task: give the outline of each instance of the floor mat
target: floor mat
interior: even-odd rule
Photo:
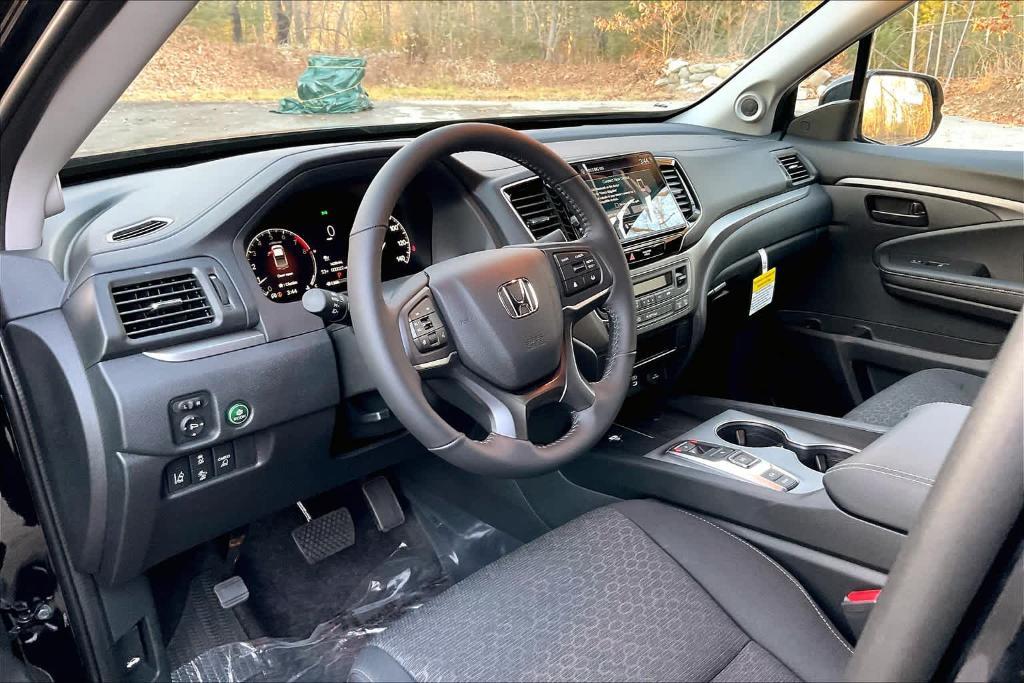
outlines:
[[[213,646],[244,640],[247,636],[233,611],[222,609],[212,589],[219,580],[213,570],[204,570],[191,582],[184,609],[177,627],[166,647],[169,662],[172,668],[186,662],[197,653],[200,653]]]
[[[457,581],[518,546],[518,541],[439,499],[417,496],[405,524],[386,534],[365,526],[364,515],[356,514],[357,544],[315,565],[307,565],[291,542],[290,530],[298,521],[282,513],[251,529],[238,573],[249,583],[252,596],[245,610],[260,624],[273,624],[274,634],[292,634],[326,613],[330,613],[305,631],[306,637],[241,639],[209,649],[172,670],[171,681],[305,681],[346,680],[357,652],[374,636],[405,613],[416,608]]]
[[[291,531],[305,521],[295,506],[251,525],[236,572],[245,580],[251,595],[244,619],[252,618],[256,623],[250,630],[263,635],[280,638],[305,638],[319,625],[331,619],[343,610],[350,595],[361,590],[365,580],[403,544],[427,566],[431,563],[431,546],[418,521],[412,520],[385,534],[377,529],[369,512],[353,505],[351,509],[357,537],[353,545],[313,565],[307,563],[291,537]],[[439,562],[432,560],[434,575],[441,572]],[[311,504],[308,509],[314,517],[318,516],[317,506]]]

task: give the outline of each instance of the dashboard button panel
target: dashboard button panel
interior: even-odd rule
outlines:
[[[166,494],[174,494],[193,487],[209,482],[236,470],[237,465],[234,444],[229,442],[215,446],[211,449],[203,450],[176,459],[165,468]]]

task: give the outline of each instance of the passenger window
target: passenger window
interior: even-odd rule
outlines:
[[[849,99],[857,58],[859,43],[855,43],[813,72],[798,85],[794,114],[799,116],[830,102]]]
[[[910,71],[931,75],[939,81],[943,90],[942,120],[933,136],[921,145],[927,147],[1024,151],[1024,108],[1021,104],[1024,93],[1024,15],[1019,1],[999,0],[919,0],[900,11],[875,31],[868,70]]]

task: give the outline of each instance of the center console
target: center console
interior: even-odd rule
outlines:
[[[823,474],[832,466],[857,453],[857,448],[827,442],[821,437],[797,428],[777,424],[737,410],[728,410],[686,433],[666,448],[649,453],[644,456],[660,461],[708,470],[774,491],[804,493],[820,489],[823,484]]]

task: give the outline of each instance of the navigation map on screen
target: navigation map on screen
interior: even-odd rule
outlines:
[[[575,165],[579,173],[589,185],[611,221],[621,241],[629,241],[662,232],[686,228],[688,224],[679,207],[652,154],[645,152],[630,155],[584,162]]]

